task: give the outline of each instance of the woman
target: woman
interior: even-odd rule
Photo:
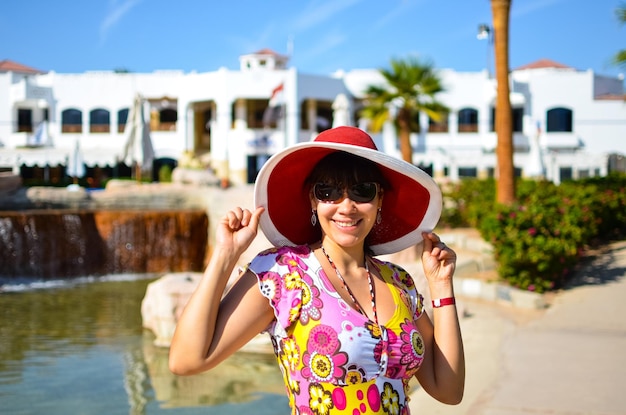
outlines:
[[[171,344],[170,369],[181,376],[211,369],[262,331],[269,332],[286,385],[293,414],[408,413],[408,384],[413,375],[430,395],[444,403],[457,404],[462,398],[465,378],[463,349],[452,284],[457,255],[432,232],[441,212],[441,193],[432,179],[416,167],[378,151],[370,136],[356,127],[338,127],[321,133],[313,142],[298,144],[275,154],[260,171],[255,187],[255,211],[235,208],[220,221],[216,234],[216,246],[204,276],[181,316]],[[400,267],[374,257],[405,249],[423,241],[422,263],[433,303],[433,322],[423,310],[422,295],[418,293],[411,277]],[[256,237],[258,225],[275,247],[256,256],[226,295],[222,298],[229,277],[239,257]]]

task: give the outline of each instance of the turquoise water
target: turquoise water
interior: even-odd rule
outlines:
[[[212,371],[193,377],[176,377],[167,370],[167,349],[154,347],[152,333],[141,328],[140,307],[149,279],[135,276],[117,276],[99,280],[85,279],[39,283],[11,284],[0,287],[0,414],[44,414],[49,415],[90,414],[240,414],[251,413],[263,415],[290,413],[281,376],[273,356],[255,354],[237,353]]]

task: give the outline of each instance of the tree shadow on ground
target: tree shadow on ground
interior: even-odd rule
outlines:
[[[567,283],[564,288],[566,290],[582,286],[607,284],[621,279],[626,277],[626,241],[618,241],[606,245],[591,252],[584,261],[581,267]]]

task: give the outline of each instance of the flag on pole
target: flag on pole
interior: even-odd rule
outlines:
[[[282,83],[273,89],[271,97],[269,101],[269,106],[272,107],[276,107],[282,105],[284,100],[284,84]]]
[[[272,91],[268,106],[265,111],[263,117],[263,124],[266,128],[271,124],[276,123],[278,119],[282,118],[282,111],[284,104],[284,82],[275,87]]]

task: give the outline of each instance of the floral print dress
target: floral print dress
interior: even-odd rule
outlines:
[[[309,246],[272,248],[257,255],[247,267],[258,276],[261,293],[269,300],[276,317],[267,329],[271,337],[275,353],[287,387],[292,414],[334,415],[339,414],[408,414],[408,382],[418,369],[423,359],[424,349],[422,338],[414,323],[423,313],[423,297],[418,293],[410,276],[401,267],[376,259],[372,262],[389,287],[397,307],[390,321],[377,325],[344,301],[336,291]]]

